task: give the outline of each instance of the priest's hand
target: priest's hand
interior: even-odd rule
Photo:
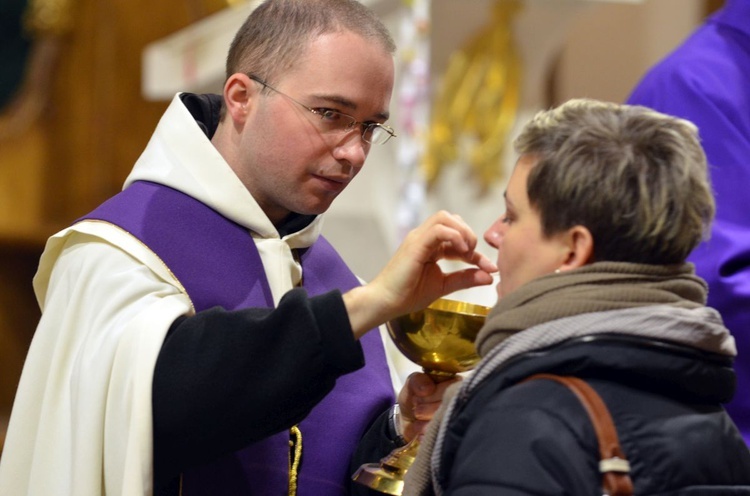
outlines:
[[[423,309],[438,298],[455,291],[481,285],[487,285],[493,282],[492,274],[498,270],[495,264],[487,257],[476,251],[477,237],[465,222],[458,216],[445,211],[440,211],[428,218],[423,224],[411,231],[383,270],[370,283],[352,290],[344,294],[344,300],[355,337],[359,338],[368,330],[398,316]],[[469,264],[468,268],[445,273],[437,263],[441,260],[458,260]]]

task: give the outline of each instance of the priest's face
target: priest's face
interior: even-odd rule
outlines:
[[[236,154],[230,164],[272,222],[277,225],[291,212],[309,215],[323,213],[360,171],[372,145],[363,139],[361,125],[354,125],[350,130],[331,132],[332,122],[350,116],[359,123],[384,123],[387,119],[394,78],[393,57],[378,45],[348,31],[321,35],[313,41],[292,70],[273,81],[264,81],[272,87],[250,80],[247,119],[237,134]],[[258,80],[263,80],[264,74],[253,74]],[[330,114],[329,109],[345,115]]]

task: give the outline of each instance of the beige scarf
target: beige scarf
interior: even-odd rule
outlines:
[[[668,308],[704,310],[708,319],[713,319],[717,333],[708,337],[690,337],[696,346],[729,355],[733,354],[733,341],[716,313],[704,307],[707,293],[707,284],[694,274],[693,265],[660,266],[619,262],[599,262],[574,270],[542,277],[528,283],[501,299],[491,312],[475,343],[484,363],[488,360],[488,355],[507,339],[521,331],[568,317],[651,306],[664,306]],[[431,476],[431,459],[443,418],[450,409],[455,396],[462,388],[467,392],[467,381],[453,385],[446,390],[442,405],[433,418],[421,442],[417,458],[407,473],[403,496],[434,495]],[[534,340],[517,339],[513,355],[535,348]],[[476,383],[476,376],[471,379]]]

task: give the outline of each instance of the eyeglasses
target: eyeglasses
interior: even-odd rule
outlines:
[[[361,122],[356,120],[353,116],[333,110],[325,108],[311,108],[288,95],[274,88],[259,78],[249,73],[248,77],[269,89],[287,98],[319,118],[314,120],[319,130],[324,133],[341,134],[349,132],[357,126],[362,126],[362,139],[368,143],[380,145],[384,144],[391,138],[397,136],[392,128],[386,125],[374,122]]]

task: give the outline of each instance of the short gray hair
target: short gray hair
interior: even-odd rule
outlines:
[[[663,114],[642,106],[621,105],[587,99],[573,99],[556,108],[536,114],[513,143],[518,154],[534,156],[538,160],[530,172],[527,186],[530,203],[540,214],[544,236],[550,236],[580,224],[589,229],[594,239],[594,261],[624,261],[654,264],[682,263],[706,235],[716,209],[707,172],[706,156],[700,144],[696,126],[688,121]]]

